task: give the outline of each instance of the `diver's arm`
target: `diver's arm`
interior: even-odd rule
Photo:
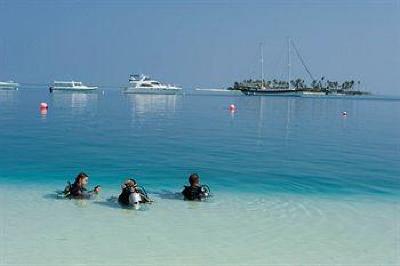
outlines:
[[[148,197],[142,193],[140,193],[142,200],[144,203],[151,203],[154,201],[152,200]]]
[[[93,196],[93,192],[91,191],[87,192],[89,191],[84,191],[80,193],[79,198],[84,199],[89,199]]]
[[[96,186],[93,190],[89,191],[85,190],[81,191],[80,196],[81,198],[85,199],[89,199],[96,195],[100,192],[100,186]]]

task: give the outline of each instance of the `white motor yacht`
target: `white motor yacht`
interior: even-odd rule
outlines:
[[[178,94],[182,93],[182,88],[172,85],[162,83],[158,81],[154,80],[147,76],[143,75],[139,75],[135,74],[136,75],[130,75],[129,82],[130,85],[122,90],[126,93],[145,94]]]

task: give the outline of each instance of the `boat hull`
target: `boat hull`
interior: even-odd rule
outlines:
[[[17,90],[18,88],[19,87],[5,86],[0,86],[0,90]]]
[[[243,95],[241,91],[237,90],[219,89],[195,89],[194,92],[197,95],[208,95],[227,96],[234,96]]]
[[[303,91],[299,94],[302,96],[306,96],[305,97],[309,96],[313,97],[311,96],[324,96],[328,95],[324,92],[315,92],[307,91]]]
[[[249,96],[301,96],[301,95],[298,91],[294,90],[276,89],[266,89],[264,90],[241,90],[242,93]]]
[[[134,88],[128,87],[123,90],[124,93],[133,94],[143,94],[162,95],[173,95],[182,94],[182,89],[161,88]]]
[[[97,89],[97,87],[91,87],[81,88],[73,87],[75,88],[69,87],[49,87],[50,92],[58,91],[62,91],[83,92],[89,92],[96,91]]]
[[[18,89],[19,84],[17,83],[9,83],[1,82],[0,85],[0,90],[14,90]]]

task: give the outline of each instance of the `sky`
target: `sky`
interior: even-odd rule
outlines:
[[[292,39],[315,78],[323,77],[332,80],[360,79],[363,88],[377,94],[400,95],[398,80],[400,67],[400,0],[359,0],[349,1],[341,0],[221,1],[150,0],[146,1],[100,0],[85,1],[15,0],[0,0],[0,80],[13,80],[23,83],[49,84],[54,80],[79,80],[95,85],[116,87],[126,85],[130,73],[145,73],[158,80],[180,85],[186,88],[219,88],[231,86],[234,81],[260,77],[260,42],[264,49],[264,74],[266,79],[287,79],[288,38]],[[292,77],[309,78],[292,49]]]

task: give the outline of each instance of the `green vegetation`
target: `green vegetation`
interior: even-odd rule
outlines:
[[[359,95],[366,95],[370,93],[360,90],[360,81],[348,80],[342,82],[327,80],[323,77],[318,80],[313,80],[308,86],[303,79],[298,78],[290,81],[290,88],[297,91],[321,92],[327,94],[327,95],[332,94]],[[265,81],[248,79],[241,82],[234,82],[234,86],[227,89],[244,91],[249,90],[267,90],[269,89],[278,90],[276,89],[289,90],[288,81],[274,79]]]

